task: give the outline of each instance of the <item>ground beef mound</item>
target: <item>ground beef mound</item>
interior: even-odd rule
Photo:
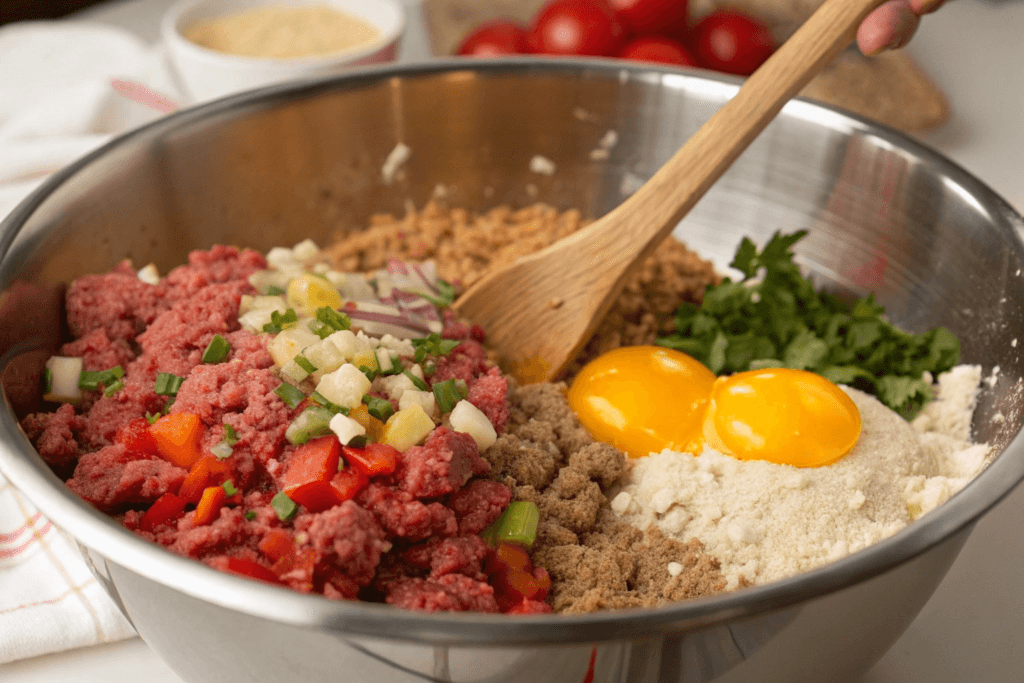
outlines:
[[[67,303],[71,328],[79,337],[64,345],[63,352],[80,356],[91,371],[123,366],[123,385],[110,395],[94,390],[77,404],[27,416],[21,426],[46,460],[84,500],[121,520],[128,529],[177,553],[225,571],[259,572],[299,592],[318,592],[329,599],[376,599],[412,609],[499,611],[482,566],[489,549],[477,534],[497,519],[512,498],[505,484],[481,478],[491,469],[470,435],[439,426],[419,445],[402,452],[395,473],[376,476],[355,498],[317,512],[298,504],[293,517],[282,518],[273,504],[289,457],[297,448],[285,440],[285,430],[303,407],[288,408],[275,391],[281,382],[262,338],[240,329],[237,318],[241,296],[254,293],[247,276],[267,264],[261,255],[218,246],[208,252],[192,253],[188,265],[174,270],[156,286],[141,282],[128,263],[105,275],[84,277],[69,287]],[[164,494],[186,495],[182,486],[190,472],[156,455],[155,447],[133,439],[133,420],[148,435],[144,416],[166,412],[196,415],[204,427],[200,443],[207,453],[233,430],[230,454],[218,461],[218,479],[206,483],[215,487],[229,480],[236,489],[210,519],[197,519],[194,499],[183,514],[146,522],[145,513]],[[465,380],[470,397],[500,433],[508,420],[506,380],[487,362],[479,330],[452,320],[443,336],[462,342],[447,356],[438,358],[434,382],[448,377]],[[222,362],[204,365],[201,355],[215,334],[229,340],[230,352]],[[154,391],[157,373],[171,373],[184,379],[172,403]],[[532,611],[548,609],[546,605],[526,605]]]
[[[605,493],[629,467],[626,457],[615,448],[592,440],[569,407],[564,384],[545,383],[522,386],[509,382],[510,417],[508,431],[482,455],[492,464],[492,477],[508,486],[514,499],[536,502],[542,514],[532,558],[535,564],[546,569],[552,577],[552,590],[548,600],[556,612],[573,613],[633,607],[652,607],[724,591],[726,583],[717,561],[695,540],[687,544],[667,538],[654,528],[644,532],[620,520],[610,511]],[[683,570],[675,577],[668,572],[668,565],[675,561]]]

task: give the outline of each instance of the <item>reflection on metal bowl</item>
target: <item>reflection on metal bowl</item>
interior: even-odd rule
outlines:
[[[944,324],[961,338],[964,360],[1000,373],[983,394],[974,421],[975,437],[995,443],[1002,452],[990,467],[947,504],[885,541],[826,567],[779,582],[663,608],[569,616],[512,617],[404,612],[380,605],[331,602],[222,574],[141,540],[71,494],[40,460],[17,426],[15,413],[32,407],[40,363],[58,341],[61,291],[77,275],[107,270],[123,257],[169,269],[195,248],[230,242],[263,250],[309,237],[326,244],[338,230],[358,229],[373,213],[423,205],[441,184],[451,204],[473,208],[543,201],[600,216],[646,178],[738,87],[732,80],[602,61],[510,60],[438,63],[367,70],[323,81],[272,87],[180,112],[115,141],[54,177],[6,219],[0,239],[0,339],[9,407],[0,414],[0,470],[85,548],[98,576],[150,645],[187,681],[274,681],[583,681],[596,644],[595,681],[834,681],[854,679],[882,655],[918,613],[958,554],[976,520],[1024,478],[1019,389],[1024,362],[1013,341],[1024,324],[1024,220],[987,188],[955,165],[894,132],[805,101],[792,102],[684,221],[677,232],[684,241],[723,267],[743,234],[762,242],[775,230],[811,229],[797,255],[822,286],[861,295],[873,290],[898,324],[914,332]],[[400,142],[412,152],[394,173],[381,174],[384,162]],[[536,155],[550,161],[541,174],[530,169]],[[601,147],[610,130],[617,144]]]

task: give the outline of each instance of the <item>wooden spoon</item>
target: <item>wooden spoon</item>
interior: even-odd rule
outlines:
[[[735,96],[723,106],[637,192],[599,220],[543,250],[519,259],[509,266],[488,272],[455,302],[456,312],[484,328],[503,368],[523,384],[555,378],[585,344],[620,293],[628,276],[673,230],[677,224],[791,98],[852,41],[862,20],[884,0],[828,0],[746,81]]]

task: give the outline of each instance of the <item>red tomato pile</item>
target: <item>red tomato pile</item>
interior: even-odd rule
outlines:
[[[520,54],[615,57],[626,59],[705,68],[738,75],[749,75],[772,54],[776,46],[771,30],[762,21],[736,10],[720,8],[690,27],[686,0],[550,0],[537,11],[527,26],[505,19],[494,20],[483,24],[466,36],[456,52],[460,55],[490,57]]]

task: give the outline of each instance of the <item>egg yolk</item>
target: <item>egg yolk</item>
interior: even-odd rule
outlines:
[[[595,439],[612,445],[632,457],[641,457],[666,449],[698,453],[702,439],[702,420],[715,378],[714,374],[696,359],[675,350],[653,346],[620,347],[604,354],[585,365],[573,382],[568,395],[569,402],[582,424]]]
[[[580,371],[569,390],[568,401],[584,427],[595,439],[612,445],[632,457],[643,457],[666,449],[699,454],[704,445],[742,460],[762,460],[801,467],[825,466],[837,461],[851,450],[860,436],[861,420],[858,408],[841,388],[816,373],[791,369],[760,369],[717,378],[701,362],[681,352],[653,345],[617,348],[594,359]]]
[[[812,372],[789,369],[763,369],[739,373],[717,379],[713,385],[704,423],[704,438],[709,447],[737,458],[763,460],[802,467],[813,467],[831,464],[847,454],[857,441],[861,427],[859,410],[850,398],[835,384]]]

